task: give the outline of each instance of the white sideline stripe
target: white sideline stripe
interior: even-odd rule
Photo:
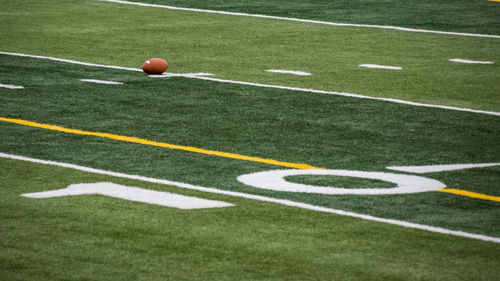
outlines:
[[[141,176],[102,170],[71,164],[32,158],[22,156],[0,153],[0,157],[5,158],[61,167],[73,169],[86,172],[136,180],[179,187],[194,190],[212,193],[261,201],[268,202],[315,211],[351,217],[357,218],[365,220],[379,222],[432,232],[451,235],[496,243],[500,243],[500,238],[483,235],[464,232],[426,225],[391,219],[382,218],[340,210],[327,208],[318,206],[281,199],[277,199],[261,196],[223,190],[192,185],[190,184]]]
[[[469,33],[452,32],[417,29],[392,26],[373,25],[365,24],[358,24],[338,23],[325,21],[301,19],[257,14],[252,14],[236,12],[230,12],[214,10],[178,7],[163,5],[142,3],[116,0],[99,0],[97,1],[130,5],[159,8],[174,10],[197,12],[217,14],[250,17],[270,19],[298,22],[318,24],[334,26],[353,27],[373,28],[380,29],[385,29],[409,32],[429,33],[436,34],[453,35],[460,36],[493,38],[500,39],[500,35],[477,34]]]
[[[490,115],[496,116],[500,116],[500,112],[490,111],[478,110],[448,106],[427,104],[390,98],[385,98],[366,96],[357,94],[318,90],[313,89],[284,86],[255,83],[249,82],[220,79],[201,76],[197,76],[180,74],[182,77],[212,81],[217,82],[235,84],[269,88],[281,89],[295,91],[315,93],[348,97],[382,101],[403,104],[414,106],[434,108],[466,112]],[[0,54],[16,56],[36,58],[41,59],[45,59],[82,65],[116,69],[134,71],[142,72],[142,69],[134,68],[130,68],[115,66],[95,64],[45,56],[31,55],[18,53],[4,52],[0,51]],[[164,76],[158,75],[164,77]]]
[[[301,71],[287,70],[283,70],[272,69],[268,70],[265,71],[269,72],[274,73],[291,74],[301,76],[306,76],[313,75],[310,73]]]
[[[81,79],[81,81],[86,82],[101,84],[116,85],[120,85],[124,84],[122,82],[108,81],[103,80],[89,79]]]
[[[23,86],[19,86],[6,84],[1,84],[0,82],[0,88],[15,89],[24,89],[24,87]]]
[[[386,167],[387,169],[406,172],[423,174],[421,173],[429,173],[447,171],[452,171],[465,169],[478,168],[500,166],[500,163],[481,163],[479,164],[460,164],[438,165],[412,166],[392,166]]]
[[[358,66],[360,67],[369,68],[381,69],[398,70],[402,70],[402,67],[393,66],[389,66],[373,64],[362,64]]]
[[[449,61],[460,63],[471,64],[493,64],[493,62],[491,61],[478,61],[463,59],[456,58],[452,59],[449,59]]]

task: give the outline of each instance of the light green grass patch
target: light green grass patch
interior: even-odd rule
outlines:
[[[2,185],[0,205],[5,212],[0,213],[1,229],[0,273],[8,280],[189,280],[329,280],[333,279],[355,280],[490,280],[499,273],[496,267],[500,250],[497,244],[409,229],[355,219],[249,200],[179,189],[172,187],[81,172],[69,169],[0,158]],[[179,210],[95,195],[41,199],[24,198],[19,194],[59,188],[75,183],[109,181],[115,183],[232,202],[236,207],[201,210]]]
[[[391,188],[395,186],[394,184],[387,182],[376,180],[364,179],[348,177],[332,176],[289,176],[284,179],[290,182],[310,185],[319,186],[324,186],[326,187],[333,186],[345,188],[363,188],[367,187],[374,188]]]

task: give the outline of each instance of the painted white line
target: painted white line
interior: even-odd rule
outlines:
[[[356,171],[348,170],[306,169],[306,170],[289,169],[287,170],[275,170],[258,172],[239,176],[237,180],[247,185],[263,189],[288,192],[313,193],[318,194],[341,195],[370,195],[415,193],[439,190],[446,187],[444,184],[436,180],[418,176],[379,172]],[[396,187],[390,188],[349,188],[318,186],[288,182],[285,178],[289,176],[300,176],[303,175],[328,175],[369,179],[375,179],[396,184]]]
[[[285,70],[269,69],[271,70],[266,70],[267,72],[276,73],[287,74],[291,74],[301,76],[308,76],[312,75],[311,73],[300,71],[289,70]]]
[[[361,67],[367,68],[382,69],[397,70],[401,70],[404,68],[395,66],[389,66],[373,64],[362,64],[358,66]]]
[[[101,84],[114,85],[120,85],[124,84],[122,82],[108,81],[103,80],[89,79],[81,79],[81,81],[86,82]]]
[[[96,194],[133,201],[181,209],[192,209],[215,208],[229,207],[235,205],[221,201],[211,200],[171,193],[121,185],[110,182],[100,182],[98,183],[89,183],[73,184],[63,189],[40,192],[22,194],[22,196],[32,198],[48,198],[68,196],[85,195]]]
[[[500,166],[500,163],[481,163],[479,164],[460,164],[438,165],[412,166],[392,166],[386,167],[387,169],[406,172],[423,174],[421,173],[430,173],[446,171],[452,171],[465,169],[478,168],[491,167],[496,166]]]
[[[227,15],[271,19],[307,23],[327,25],[333,26],[352,27],[372,28],[381,29],[385,29],[409,32],[413,32],[437,34],[451,35],[473,37],[480,37],[500,39],[500,35],[475,34],[471,33],[465,33],[441,31],[428,30],[408,28],[393,26],[387,26],[363,24],[357,24],[339,23],[324,21],[293,18],[286,17],[272,16],[257,14],[253,14],[234,12],[229,12],[223,11],[202,9],[178,7],[163,5],[142,3],[116,0],[97,0],[103,2],[109,2],[113,3],[131,5],[147,7],[160,8],[174,10],[197,12],[206,13]]]
[[[249,82],[228,80],[206,77],[192,77],[192,78],[211,81],[225,83],[253,86],[267,88],[271,88],[288,90],[295,91],[314,93],[356,98],[388,102],[408,105],[413,106],[433,108],[465,112],[483,114],[496,116],[500,116],[500,112],[479,110],[449,106],[428,104],[421,103],[408,101],[397,99],[366,96],[357,94],[328,91],[327,91],[304,88],[291,87],[287,86],[272,85],[256,83]]]
[[[153,75],[155,74],[149,75],[148,76],[148,77],[155,78],[159,78],[178,77],[185,77],[189,78],[201,76],[215,76],[214,74],[210,73],[164,73],[160,75]]]
[[[340,210],[333,209],[281,199],[277,199],[261,196],[223,190],[192,185],[183,183],[134,175],[131,175],[115,172],[97,169],[71,164],[45,160],[31,158],[22,156],[0,153],[0,157],[5,158],[30,162],[73,169],[86,172],[136,180],[160,184],[176,186],[178,187],[206,192],[244,198],[273,203],[315,211],[345,216],[353,217],[365,220],[385,223],[410,228],[445,234],[491,242],[500,243],[500,238],[483,235],[451,230],[443,228],[397,220],[382,218]]]
[[[225,83],[244,85],[267,88],[271,88],[313,93],[332,95],[356,98],[375,100],[408,105],[421,107],[425,107],[442,109],[489,115],[500,116],[500,112],[479,110],[439,105],[427,104],[390,98],[385,98],[366,96],[357,94],[336,92],[294,87],[274,85],[230,80],[220,79],[202,76],[184,76],[182,77]],[[51,57],[5,52],[0,51],[0,54],[25,57],[37,58],[76,64],[90,66],[134,71],[143,72],[142,69],[128,68],[116,66],[94,64],[70,60]]]
[[[6,84],[1,84],[0,82],[0,88],[15,89],[24,89],[24,87],[23,86],[19,86]]]
[[[47,59],[49,60],[62,62],[80,65],[88,66],[105,68],[122,70],[135,71],[141,72],[144,70],[136,68],[131,68],[116,66],[97,64],[89,63],[78,61],[72,60],[53,57],[43,56],[24,54],[20,53],[4,52],[0,51],[0,54],[16,56],[33,58],[42,59]]]
[[[489,61],[478,61],[463,59],[455,58],[453,59],[449,59],[449,61],[454,62],[468,64],[492,64],[495,62]]]

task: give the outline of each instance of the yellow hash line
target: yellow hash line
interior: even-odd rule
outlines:
[[[75,129],[70,129],[54,125],[45,124],[19,119],[15,119],[0,117],[0,121],[33,127],[62,132],[80,135],[84,135],[93,136],[121,141],[166,148],[186,151],[203,154],[248,161],[257,162],[273,165],[299,169],[321,169],[307,164],[283,162],[275,160],[249,156],[239,154],[222,152],[198,148],[194,147],[177,145],[143,139],[134,137],[130,137],[107,133],[86,131]]]
[[[489,200],[493,201],[500,202],[500,197],[496,196],[485,195],[483,194],[472,192],[467,191],[463,190],[453,189],[442,189],[437,191],[442,192],[450,193],[454,194],[468,197],[481,199],[485,200]]]
[[[0,117],[0,121],[33,127],[62,132],[80,135],[84,135],[93,136],[127,142],[153,146],[185,151],[203,154],[248,161],[299,169],[323,169],[306,164],[298,163],[283,162],[275,160],[249,156],[239,154],[222,152],[198,148],[194,147],[177,145],[143,139],[134,137],[130,137],[107,133],[85,131],[77,129],[70,129],[54,125],[40,123],[19,119],[15,119]],[[486,195],[477,193],[454,189],[442,189],[438,192],[445,192],[463,196],[500,202],[500,197]]]

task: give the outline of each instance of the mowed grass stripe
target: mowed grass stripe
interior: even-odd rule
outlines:
[[[204,149],[195,147],[171,144],[167,143],[138,138],[108,133],[87,131],[76,129],[72,129],[54,125],[40,123],[19,119],[15,119],[0,117],[0,121],[33,127],[73,134],[93,136],[121,141],[141,144],[145,145],[154,146],[197,153],[228,158],[262,163],[298,169],[321,169],[307,164],[284,162],[271,159],[266,159],[258,157],[249,156],[238,154]]]
[[[401,32],[366,28],[336,27],[314,24],[163,9],[147,8],[94,1],[28,0],[21,4],[10,0],[0,21],[0,31],[10,35],[0,42],[0,50],[19,53],[30,53],[135,68],[151,57],[161,57],[169,61],[170,71],[177,73],[212,73],[221,79],[291,87],[361,94],[367,96],[397,99],[429,104],[436,104],[481,110],[498,111],[500,107],[497,96],[498,64],[474,66],[458,65],[447,60],[455,57],[474,60],[500,61],[498,51],[500,44],[498,39]],[[360,64],[398,65],[405,71],[391,72],[360,68]],[[302,77],[271,74],[266,69],[290,69],[308,72],[314,75]],[[155,21],[144,21],[143,18],[155,18]],[[32,23],[28,29],[25,24],[28,21]],[[62,28],[57,22],[66,22]],[[53,46],[66,46],[59,49]]]
[[[197,79],[221,83],[225,83],[258,87],[280,89],[310,93],[348,97],[353,98],[374,100],[420,107],[438,108],[440,109],[458,111],[489,115],[500,116],[500,112],[494,111],[477,110],[469,108],[465,108],[450,106],[435,104],[427,104],[392,98],[374,97],[352,93],[342,92],[327,91],[307,88],[293,87],[278,85],[265,84],[214,78],[210,77],[204,77],[204,75],[196,75],[186,74],[172,73],[172,76],[168,75],[162,76],[151,76],[157,79],[160,78],[166,78],[174,76],[181,76],[192,79]],[[142,69],[136,68],[129,68],[120,66],[96,64],[60,58],[19,53],[8,52],[0,51],[0,55],[5,55],[43,59],[79,65],[113,69],[133,71],[138,72],[142,72]]]
[[[424,0],[407,2],[397,0],[371,1],[370,5],[366,5],[367,0],[333,1],[273,0],[252,2],[237,0],[199,1],[171,0],[132,0],[136,2],[151,3],[202,9],[218,10],[259,14],[325,21],[333,21],[341,23],[351,23],[373,25],[408,27],[412,28],[491,34],[500,34],[498,27],[498,18],[500,10],[486,1],[471,1],[467,0],[445,1]],[[496,2],[500,0],[489,0]]]
[[[80,135],[84,135],[93,136],[115,140],[146,145],[166,148],[191,152],[234,159],[261,163],[298,169],[324,169],[301,163],[294,163],[243,155],[242,154],[230,153],[210,150],[189,146],[178,145],[138,138],[108,133],[86,131],[78,129],[72,129],[54,125],[46,124],[25,120],[0,117],[0,121],[33,127],[62,132]],[[439,191],[467,197],[500,202],[500,197],[487,195],[478,193],[455,189],[442,189],[437,191]]]
[[[351,217],[369,221],[391,224],[407,228],[417,229],[431,232],[468,238],[497,243],[500,243],[500,238],[478,234],[452,230],[434,226],[418,224],[410,222],[384,218],[376,217],[368,215],[350,212],[342,210],[334,209],[286,200],[272,198],[242,193],[227,191],[205,187],[192,185],[184,183],[166,180],[126,174],[110,171],[103,170],[71,164],[26,157],[17,155],[6,154],[0,152],[0,158],[4,158],[29,162],[52,166],[62,167],[95,174],[111,176],[118,178],[123,178],[158,184],[173,186],[181,188],[206,192],[254,200],[258,201],[267,202],[319,212]]]
[[[384,224],[239,198],[230,199],[237,206],[206,211],[186,211],[95,196],[39,200],[21,197],[20,193],[38,191],[79,182],[105,181],[125,185],[209,198],[228,198],[141,181],[94,174],[64,167],[37,164],[0,158],[0,178],[6,179],[0,191],[3,199],[0,203],[5,212],[1,212],[2,224],[0,231],[2,242],[0,274],[3,280],[73,280],[85,270],[90,280],[283,280],[388,280],[388,275],[394,280],[494,280],[498,274],[497,263],[500,244],[437,234]],[[18,176],[21,170],[26,176]]]
[[[446,35],[451,35],[471,37],[478,37],[493,38],[500,39],[499,35],[452,32],[446,31],[431,30],[408,28],[396,26],[363,24],[341,23],[326,21],[303,19],[288,17],[274,16],[259,14],[253,14],[237,12],[232,12],[217,10],[213,10],[181,7],[165,5],[151,4],[131,1],[111,0],[97,0],[103,2],[107,2],[119,4],[156,8],[194,12],[227,15],[245,17],[251,17],[287,21],[317,24],[334,26],[353,27],[373,28],[380,29],[385,29],[410,32],[430,33]]]
[[[113,70],[23,58],[0,56],[3,65],[7,66],[2,78],[6,82],[27,86],[22,93],[6,90],[2,91],[2,116],[23,119],[98,132],[106,132],[215,150],[220,150],[299,163],[309,163],[318,167],[372,171],[383,171],[389,165],[417,165],[451,163],[477,163],[498,162],[498,121],[496,117],[414,107],[343,97],[326,98],[322,95],[310,95],[282,90],[211,82],[187,78],[151,79],[138,72]],[[393,196],[317,196],[309,194],[276,193],[249,187],[236,181],[238,176],[264,169],[281,168],[265,164],[177,151],[151,146],[86,136],[81,136],[6,123],[1,128],[2,152],[93,166],[161,179],[168,173],[169,179],[192,184],[267,196],[360,213],[500,237],[500,230],[493,222],[499,210],[494,202],[483,200],[462,200],[457,196],[435,192]],[[471,191],[498,196],[495,184],[500,176],[493,167],[454,173],[433,174],[432,176],[453,188],[467,187]],[[124,87],[113,87],[82,83],[81,77],[125,82]],[[15,65],[31,65],[29,71],[18,69]],[[345,186],[346,179],[340,178],[333,183]]]

